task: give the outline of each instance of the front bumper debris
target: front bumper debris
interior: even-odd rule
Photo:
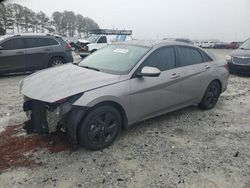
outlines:
[[[24,129],[25,129],[28,134],[35,133],[42,134],[46,134],[57,131],[58,130],[63,127],[65,123],[66,115],[71,109],[72,108],[71,104],[66,102],[66,103],[60,105],[50,104],[45,102],[34,100],[30,100],[27,98],[25,98],[24,101],[23,109],[26,113],[27,119],[28,119],[25,123]]]

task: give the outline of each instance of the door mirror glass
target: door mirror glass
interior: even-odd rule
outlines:
[[[144,67],[143,67],[141,71],[138,75],[139,76],[154,77],[158,77],[161,73],[161,72],[158,68],[146,66]]]

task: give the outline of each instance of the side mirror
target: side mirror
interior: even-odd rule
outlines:
[[[146,66],[145,67],[144,66],[139,74],[138,72],[138,76],[153,77],[158,77],[161,73],[161,72],[158,68]]]

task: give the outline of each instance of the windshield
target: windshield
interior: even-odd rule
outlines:
[[[250,50],[250,39],[248,39],[238,48],[243,49]]]
[[[98,41],[99,36],[93,36],[95,35],[91,36],[86,40],[92,43],[96,43],[97,39]]]
[[[131,45],[120,45],[116,44],[118,45],[108,45],[108,46],[101,49],[90,55],[79,63],[79,66],[83,66],[91,68],[105,72],[113,74],[127,74],[149,50],[149,48]]]
[[[11,36],[6,35],[2,35],[4,36],[0,36],[0,42],[9,37]]]

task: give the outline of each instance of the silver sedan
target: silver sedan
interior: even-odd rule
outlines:
[[[116,138],[119,132],[123,128],[127,128],[138,122],[192,105],[198,105],[204,109],[210,109],[215,106],[219,98],[220,94],[226,90],[229,72],[228,71],[227,62],[192,45],[179,42],[155,41],[129,41],[131,42],[120,43],[109,45],[95,52],[80,62],[79,65],[68,64],[61,66],[47,69],[36,73],[24,79],[21,84],[21,92],[24,96],[24,111],[28,112],[28,121],[26,121],[24,127],[28,133],[33,133],[46,134],[58,130],[65,130],[73,140],[85,147],[92,150],[96,150],[104,148],[110,145]]]

